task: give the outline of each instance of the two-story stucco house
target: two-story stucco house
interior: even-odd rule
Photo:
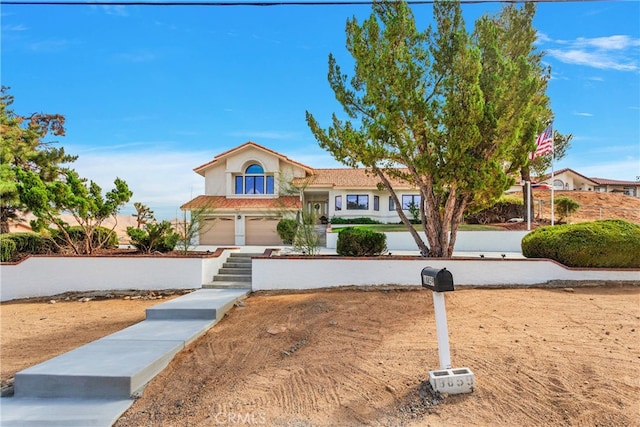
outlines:
[[[380,190],[378,178],[362,169],[342,168],[323,169],[310,167],[253,142],[248,142],[218,155],[210,161],[193,170],[205,178],[205,193],[186,203],[181,208],[187,210],[206,208],[206,224],[198,239],[201,245],[278,245],[282,243],[276,229],[278,221],[284,217],[295,218],[302,212],[313,213],[315,218],[330,219],[336,217],[350,218],[367,217],[386,223],[400,222],[393,200],[387,190]],[[586,177],[570,169],[561,169],[554,174],[555,189],[586,191],[620,192],[632,196],[640,196],[640,183]],[[421,197],[418,190],[405,183],[395,181],[393,184],[403,209],[407,214],[412,203],[419,204]],[[538,183],[551,185],[550,175],[539,179]]]
[[[186,203],[180,208],[188,210],[203,208],[210,210],[206,217],[207,224],[198,239],[201,245],[276,245],[282,243],[276,231],[278,221],[284,217],[294,218],[302,211],[313,212],[316,218],[342,217],[346,218],[369,217],[384,222],[396,222],[400,221],[388,191],[378,189],[379,180],[362,169],[341,168],[329,169],[316,169],[292,160],[281,154],[253,142],[249,142],[215,156],[213,160],[193,169],[205,178],[205,193]],[[404,209],[408,210],[411,203],[419,204],[420,196],[418,190],[401,183],[394,183]]]

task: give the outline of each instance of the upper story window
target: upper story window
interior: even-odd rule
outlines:
[[[245,169],[244,174],[235,176],[235,194],[274,194],[274,175],[265,175],[263,167],[257,164],[251,164]]]

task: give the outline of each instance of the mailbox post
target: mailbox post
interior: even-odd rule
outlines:
[[[421,271],[422,286],[432,290],[438,347],[440,367],[439,371],[429,371],[429,380],[431,385],[434,390],[451,394],[467,393],[472,392],[475,386],[475,381],[474,374],[467,368],[452,369],[451,363],[445,302],[443,293],[454,291],[454,286],[452,274],[446,268],[440,269],[426,267]]]

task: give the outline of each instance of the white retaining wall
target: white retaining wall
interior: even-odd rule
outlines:
[[[0,269],[0,301],[8,301],[13,299],[53,295],[66,292],[102,290],[121,290],[134,289],[141,290],[186,289],[201,288],[203,283],[211,282],[231,251],[225,250],[218,256],[202,258],[124,256],[110,257],[106,256],[88,257],[52,257],[40,256],[30,257],[17,264],[1,264]]]
[[[353,285],[421,285],[421,269],[428,266],[435,268],[446,268],[452,273],[455,285],[536,285],[558,280],[577,281],[629,281],[640,285],[640,270],[582,269],[570,269],[550,260],[516,259],[426,259],[406,257],[347,258],[335,257],[326,257],[310,258],[281,256],[283,257],[253,258],[252,282],[254,291],[263,290],[294,289],[300,290]]]
[[[454,250],[458,252],[521,252],[521,240],[529,231],[459,231],[456,235],[456,239]],[[389,251],[398,250],[417,250],[417,245],[409,232],[386,232],[387,240],[387,246]],[[338,232],[327,233],[327,249],[335,249],[337,245]],[[419,232],[425,242],[427,242],[424,232]]]

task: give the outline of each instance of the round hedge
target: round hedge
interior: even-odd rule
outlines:
[[[524,256],[528,258],[547,258],[555,260],[569,267],[626,268],[640,268],[640,225],[621,220],[604,220],[599,221],[552,226],[538,228],[525,236],[522,241],[522,251]]]
[[[387,250],[385,234],[369,230],[354,228],[346,228],[339,231],[336,250],[338,255],[359,257],[364,256],[376,256],[382,254]]]

